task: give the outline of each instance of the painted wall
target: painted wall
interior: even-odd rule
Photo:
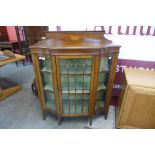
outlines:
[[[17,41],[16,31],[15,30],[15,26],[6,26],[8,34],[9,40],[10,41]]]
[[[107,32],[106,37],[107,38],[117,43],[122,46],[120,50],[119,58],[122,59],[140,60],[147,61],[155,61],[155,26],[108,26],[104,28]]]

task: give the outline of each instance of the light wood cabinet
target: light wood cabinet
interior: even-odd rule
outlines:
[[[111,41],[104,38],[104,32],[98,31],[100,32],[74,32],[64,32],[46,32],[46,39],[35,44],[30,47],[31,51],[35,74],[36,83],[37,85],[40,104],[44,120],[46,117],[46,113],[50,112],[58,116],[59,124],[61,123],[61,118],[66,117],[73,117],[86,116],[90,118],[90,125],[94,115],[99,112],[103,112],[106,119],[108,113],[112,90],[119,50],[120,46],[114,45]]]
[[[125,72],[123,89],[121,94],[120,96],[119,105],[117,111],[117,120],[116,124],[118,128],[155,128],[155,71],[142,70],[126,68],[124,72]]]

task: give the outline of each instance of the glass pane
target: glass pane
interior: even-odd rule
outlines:
[[[55,99],[53,89],[52,74],[52,59],[44,57],[39,57],[40,68],[41,72],[39,73],[41,73],[42,83],[43,83],[44,95],[45,99],[46,107],[47,108],[54,110],[55,110],[56,106],[55,108]]]
[[[98,87],[97,91],[96,104],[96,109],[101,108],[103,107],[104,103],[105,95],[108,81],[109,67],[109,58],[107,57],[102,57],[101,59],[99,71]]]
[[[62,97],[63,109],[64,113],[70,113],[74,114],[81,113],[88,113],[88,109],[90,92],[91,73],[92,65],[92,59],[82,59],[78,58],[80,59],[60,59],[60,74],[62,90]]]

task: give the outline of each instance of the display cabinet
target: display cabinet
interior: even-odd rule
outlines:
[[[59,124],[60,124],[63,117],[71,117],[86,116],[90,118],[90,124],[92,123],[92,119],[95,114],[102,112],[105,116],[107,118],[111,96],[112,89],[115,75],[115,70],[117,62],[119,50],[120,46],[113,44],[112,41],[105,39],[103,31],[83,31],[85,32],[78,31],[66,32],[60,31],[62,32],[46,32],[46,39],[39,42],[31,46],[30,46],[33,63],[34,67],[36,82],[40,104],[44,120],[48,111],[58,116],[58,120]]]

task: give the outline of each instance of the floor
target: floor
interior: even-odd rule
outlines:
[[[48,114],[46,120],[43,120],[42,117],[37,96],[34,95],[31,89],[31,84],[34,78],[34,75],[33,68],[32,64],[26,64],[26,67],[21,64],[17,67],[15,63],[13,63],[2,67],[0,67],[0,77],[5,77],[8,79],[10,79],[15,82],[22,85],[22,90],[7,98],[0,102],[0,128],[3,129],[84,129],[88,128],[99,129],[110,129],[115,128],[115,108],[114,106],[110,106],[110,108],[107,120],[106,121],[102,115],[97,117],[93,118],[93,122],[92,126],[88,126],[88,118],[65,118],[61,126],[58,126],[57,122],[57,118],[52,116],[51,114]]]

